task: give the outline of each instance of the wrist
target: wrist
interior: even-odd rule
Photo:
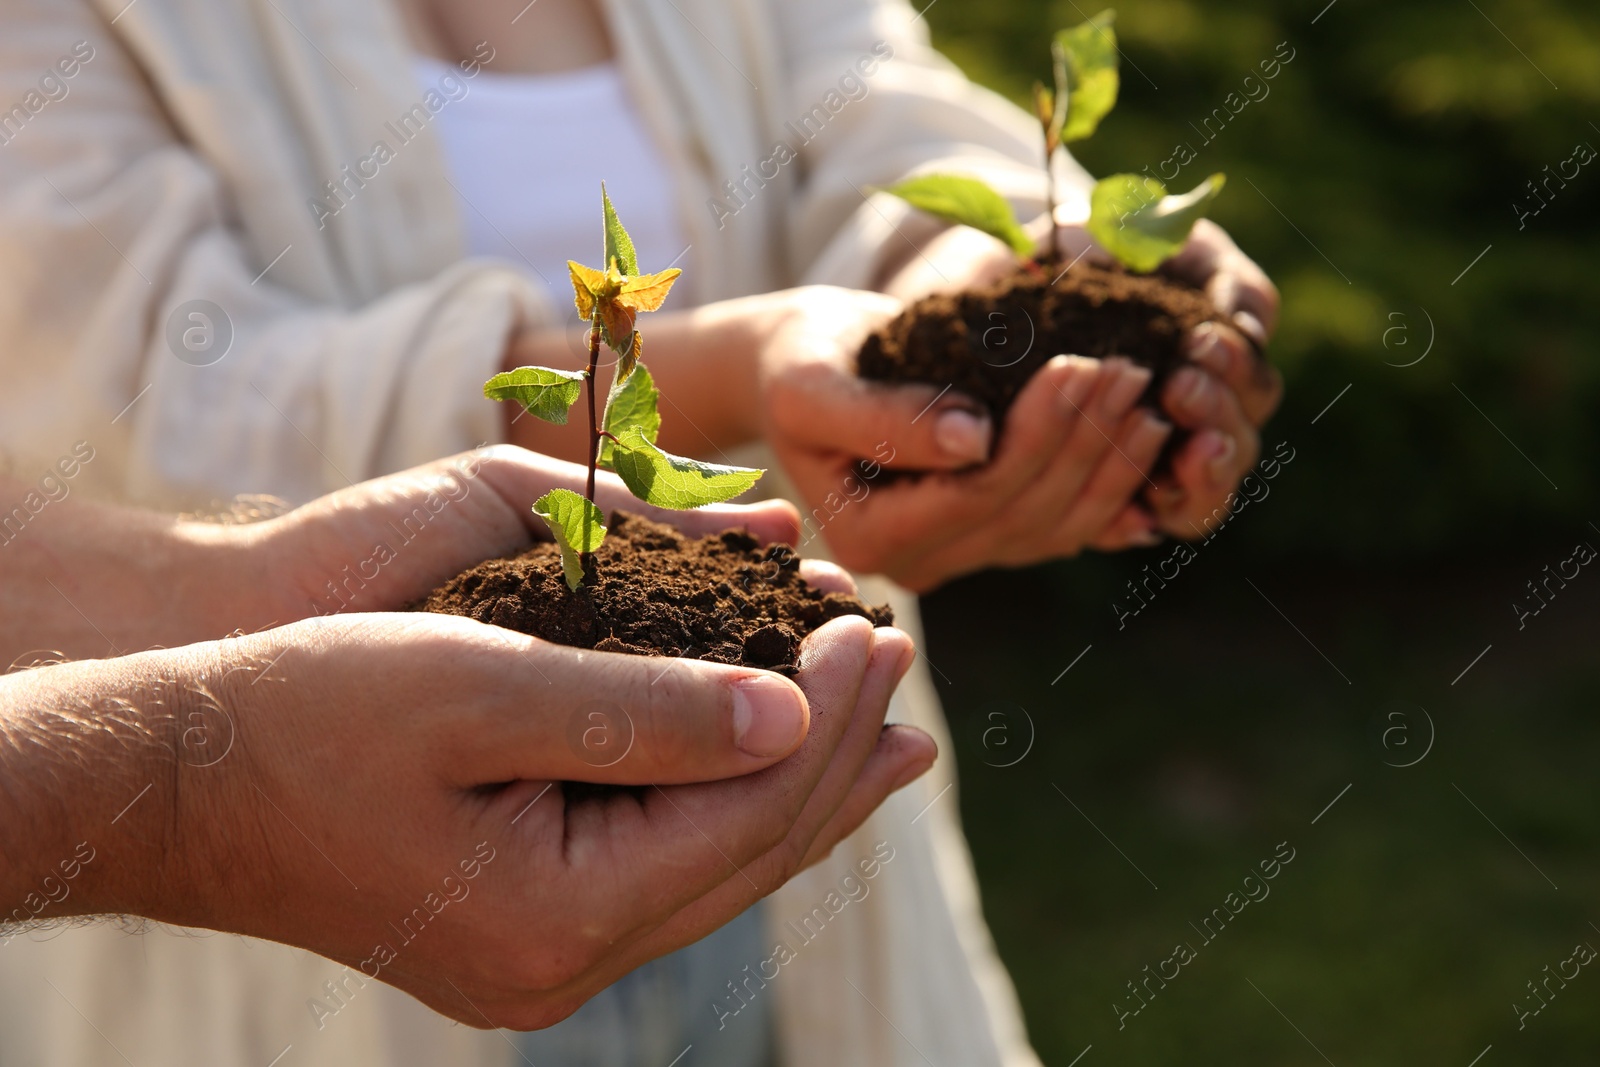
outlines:
[[[734,446],[764,439],[767,421],[763,396],[772,345],[787,323],[800,314],[807,289],[792,289],[717,302],[693,310],[692,329],[707,342],[703,351],[715,354],[716,366],[704,379],[715,384],[718,395],[717,411],[724,417],[723,439]]]
[[[241,525],[189,521],[172,523],[140,565],[148,568],[153,619],[139,620],[140,632],[153,635],[131,648],[175,647],[219,639],[242,630],[249,632],[290,621],[304,613],[289,613],[272,531],[281,519]]]
[[[0,880],[0,923],[24,923],[96,914],[129,914],[173,919],[186,914],[184,879],[178,878],[177,762],[184,718],[191,717],[187,663],[193,656],[186,650],[44,667],[0,678],[0,776],[6,785],[0,799],[6,809],[0,821],[0,848],[6,857]]]

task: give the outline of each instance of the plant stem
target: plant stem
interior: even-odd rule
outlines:
[[[596,391],[595,381],[601,340],[600,324],[596,321],[592,323],[589,338],[589,359],[586,378],[590,439],[590,445],[587,460],[586,498],[591,504],[595,504],[597,467],[602,439],[602,434],[597,424]],[[593,553],[581,554],[581,564],[587,570],[592,561]]]
[[[1046,260],[1054,267],[1058,266],[1061,258],[1059,243],[1059,226],[1056,216],[1056,199],[1053,175],[1053,152],[1049,146],[1048,139],[1045,155],[1046,197],[1050,228],[1049,247]]]

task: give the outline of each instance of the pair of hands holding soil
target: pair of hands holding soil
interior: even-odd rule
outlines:
[[[357,486],[265,523],[227,528],[65,502],[54,506],[50,542],[27,538],[8,545],[0,642],[8,658],[41,645],[77,657],[161,643],[186,647],[41,667],[0,677],[0,771],[14,812],[0,823],[0,901],[29,902],[0,920],[120,913],[264,937],[308,948],[397,986],[464,1024],[530,1029],[552,1024],[640,963],[702,938],[829,851],[893,791],[925,772],[935,757],[933,742],[914,728],[882,726],[890,696],[915,655],[907,635],[854,617],[836,619],[807,638],[796,679],[717,663],[603,654],[549,644],[465,619],[399,611],[469,564],[521,548],[544,531],[525,503],[550,488],[582,486],[584,469],[501,446]],[[697,535],[743,525],[764,540],[795,540],[799,517],[784,502],[666,514],[641,507],[612,476],[601,477],[599,497]],[[95,851],[59,903],[45,904],[37,884],[85,842]],[[851,591],[851,580],[833,565],[810,563],[805,577],[828,590]],[[577,800],[556,784],[567,780],[641,787]],[[434,929],[404,943],[389,924],[419,908]]]
[[[819,529],[839,563],[860,573],[881,573],[918,592],[987,566],[1019,566],[1074,555],[1086,548],[1113,550],[1155,543],[1162,535],[1195,538],[1260,456],[1259,429],[1280,402],[1281,380],[1259,355],[1277,321],[1278,293],[1262,271],[1214,223],[1200,221],[1183,252],[1161,271],[1202,290],[1225,321],[1196,328],[1188,341],[1189,365],[1166,382],[1158,411],[1139,403],[1152,374],[1124,359],[1091,360],[1060,354],[1037,372],[1014,403],[999,434],[984,408],[951,390],[863,381],[855,372],[862,341],[919,296],[980,286],[1016,270],[1016,255],[993,237],[958,226],[934,235],[884,281],[884,294],[810,286],[659,315],[651,325],[652,370],[680,415],[662,430],[669,451],[709,458],[740,444],[764,439],[806,503],[808,534]],[[576,432],[520,417],[509,424],[511,440],[538,451],[580,459],[583,447]],[[506,363],[558,363],[573,343],[548,331],[521,339]],[[1065,259],[1104,259],[1082,226],[1065,226],[1061,243]],[[1159,476],[1156,463],[1175,427],[1190,433]],[[865,479],[857,465],[863,461],[919,477]],[[1029,228],[1044,233],[1049,223],[1040,218]]]

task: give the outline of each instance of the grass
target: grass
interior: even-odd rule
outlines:
[[[1583,573],[1520,632],[1508,603],[1525,582],[1569,551],[1544,545],[1491,568],[1467,559],[1385,571],[1346,571],[1308,561],[1269,567],[1224,534],[1119,632],[1109,602],[1121,584],[1167,550],[958,582],[925,601],[930,658],[950,680],[939,685],[955,733],[962,808],[996,942],[1018,985],[1034,1041],[1047,1063],[1065,1065],[1092,1043],[1091,1063],[1466,1064],[1492,1044],[1484,1063],[1591,1064],[1600,1042],[1600,975],[1584,970],[1520,1031],[1511,1004],[1531,1002],[1527,987],[1586,940],[1600,946],[1600,852],[1596,848],[1600,682],[1592,640],[1600,619],[1600,574]],[[1208,945],[1193,928],[1285,840],[1297,851],[1294,861]],[[1122,1029],[1113,1005],[1136,1006],[1128,987],[1185,941],[1199,954]],[[1488,644],[1492,650],[1451,684]],[[1006,617],[971,626],[997,609]]]

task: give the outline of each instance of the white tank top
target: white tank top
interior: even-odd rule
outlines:
[[[453,66],[424,56],[416,60],[416,75],[424,88],[436,90],[449,101],[438,113],[434,122],[458,198],[470,255],[507,259],[529,266],[546,283],[559,307],[571,303],[568,259],[601,269],[603,244],[600,187],[602,179],[635,244],[641,269],[649,273],[687,264],[686,241],[678,218],[672,174],[633,106],[616,64],[608,63],[553,75],[498,74],[486,69],[469,79]]]

